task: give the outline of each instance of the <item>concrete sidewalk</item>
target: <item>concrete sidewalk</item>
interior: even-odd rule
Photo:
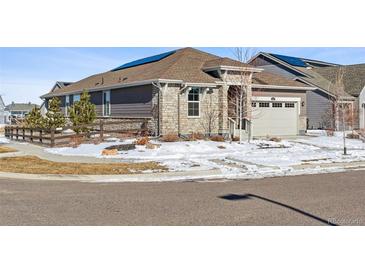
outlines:
[[[0,154],[0,157],[26,156],[36,156],[42,159],[57,162],[66,162],[89,163],[118,163],[122,162],[122,159],[114,158],[101,158],[82,156],[66,156],[49,153],[41,146],[23,142],[10,141],[8,144],[4,144],[4,146],[10,147],[19,151],[12,154],[8,153]]]

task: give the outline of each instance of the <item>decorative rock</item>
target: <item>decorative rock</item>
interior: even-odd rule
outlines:
[[[158,144],[147,143],[146,146],[147,149],[156,149],[160,147],[162,145]]]
[[[102,155],[105,156],[109,156],[116,155],[118,154],[118,150],[116,149],[105,149],[103,150],[102,151]]]
[[[134,149],[136,148],[135,144],[119,144],[121,145],[116,145],[110,146],[104,149],[108,150],[115,149],[119,151],[135,150]]]

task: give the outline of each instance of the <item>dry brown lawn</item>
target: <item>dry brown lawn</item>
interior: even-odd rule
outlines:
[[[9,147],[3,146],[0,145],[0,153],[6,153],[13,152],[17,152],[17,150]]]
[[[20,157],[8,157],[0,158],[0,171],[4,172],[38,174],[59,174],[92,175],[107,175],[140,173],[145,170],[160,171],[166,170],[167,168],[155,162],[133,163],[110,163],[106,164],[82,163],[63,163],[44,160],[34,156],[22,156]]]

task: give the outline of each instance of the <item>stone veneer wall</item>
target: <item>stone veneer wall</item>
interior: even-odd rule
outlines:
[[[157,102],[159,101],[160,111],[153,111],[153,121],[157,130],[158,125],[159,123],[160,131],[160,135],[175,134],[187,135],[193,133],[198,133],[207,134],[208,127],[209,115],[217,116],[211,126],[212,130],[211,134],[226,133],[227,131],[227,88],[215,88],[208,92],[204,92],[200,94],[200,117],[188,117],[188,98],[186,90],[180,93],[181,85],[175,84],[168,84],[168,86],[163,85],[158,96],[158,88],[154,88],[152,102],[153,100],[152,108],[157,110]]]

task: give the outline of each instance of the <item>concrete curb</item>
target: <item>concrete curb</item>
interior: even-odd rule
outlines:
[[[0,172],[0,178],[31,180],[69,181],[78,181],[90,183],[108,183],[139,182],[161,182],[189,180],[223,179],[255,179],[271,177],[296,176],[301,175],[317,174],[343,172],[350,170],[365,170],[365,162],[354,162],[352,163],[332,163],[312,165],[295,166],[291,167],[293,171],[283,171],[276,173],[277,172],[262,174],[248,174],[244,173],[231,175],[222,173],[220,169],[206,170],[199,170],[184,172],[171,172],[151,173],[137,174],[115,175],[69,175],[47,174],[31,174]]]
[[[48,174],[32,174],[18,173],[0,172],[0,177],[3,178],[16,179],[39,180],[71,181],[78,181],[94,183],[103,182],[153,182],[170,181],[185,180],[203,178],[222,178],[223,173],[219,170],[215,169],[213,170],[194,171],[186,172],[173,172],[151,173],[136,174],[116,175],[70,175]]]

